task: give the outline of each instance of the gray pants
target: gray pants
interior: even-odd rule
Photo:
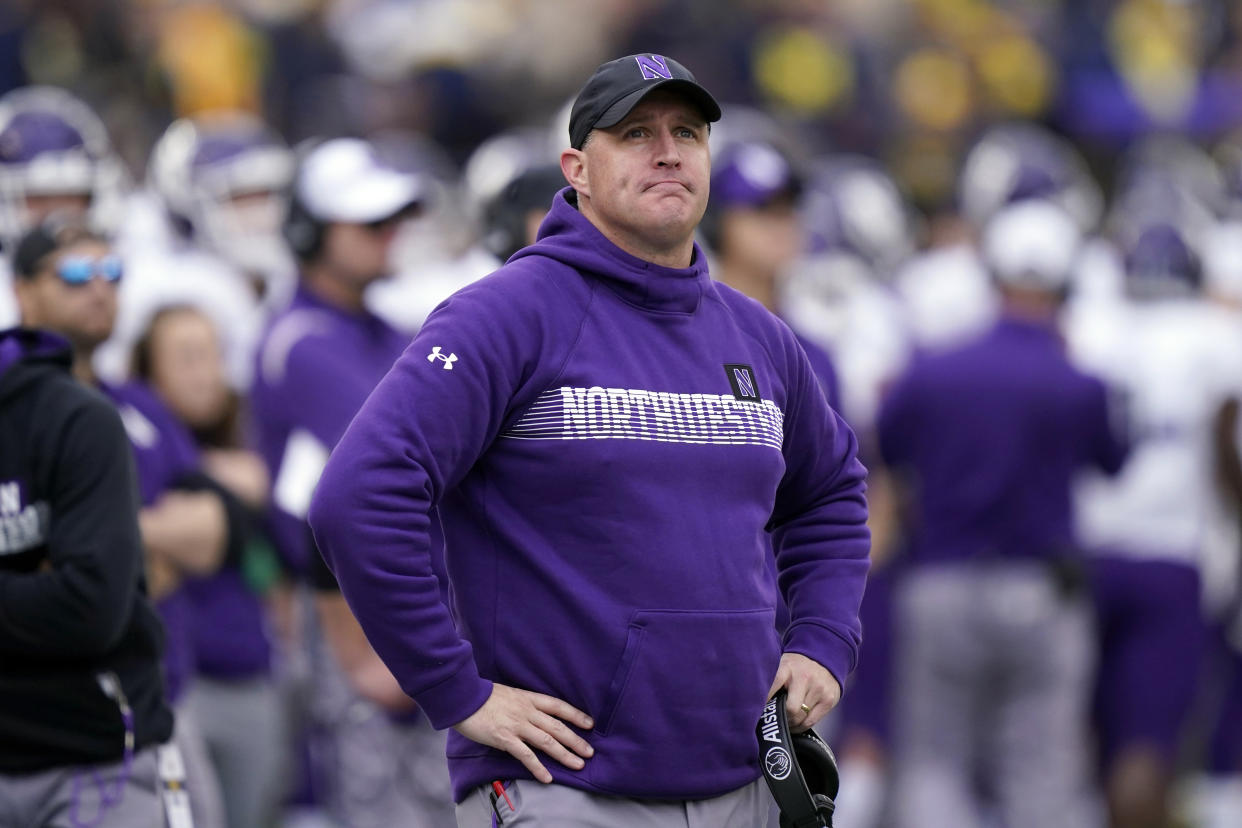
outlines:
[[[127,773],[122,762],[54,770],[28,775],[0,775],[0,826],[7,828],[76,828],[81,825],[96,828],[164,828],[164,812],[159,793],[155,748],[150,748],[136,753]]]
[[[231,682],[214,681],[200,676],[195,681],[186,699],[186,704],[201,731],[210,761],[218,778],[227,828],[263,828],[274,823],[284,794],[289,752],[282,701],[277,686],[268,678]]]
[[[179,749],[185,769],[185,787],[188,794],[195,828],[230,828],[226,821],[220,784],[212,765],[197,716],[186,699],[181,699],[174,709],[175,721],[172,743]]]
[[[508,801],[499,798],[494,812],[490,796],[492,788],[478,788],[457,806],[457,823],[460,828],[528,828],[535,826],[542,828],[763,828],[767,823],[771,798],[762,779],[734,791],[712,799],[677,801],[657,801],[598,795],[561,785],[522,780],[509,782],[506,791]]]
[[[984,802],[992,802],[1005,828],[1081,828],[1100,824],[1087,766],[1087,723],[1093,655],[1092,621],[1085,595],[1066,596],[1057,586],[1048,569],[1037,563],[999,563],[928,566],[906,572],[896,594],[896,661],[895,804],[898,828],[976,828],[983,824]]]
[[[308,636],[309,661],[314,691],[307,710],[321,733],[316,745],[317,760],[324,778],[329,815],[344,828],[445,828],[453,823],[453,803],[446,759],[446,731],[436,731],[422,715],[412,722],[397,722],[375,704],[361,697],[351,688],[311,615]]]
[[[333,729],[330,811],[346,828],[442,828],[453,823],[453,803],[445,756],[446,733],[434,730],[424,717],[413,723],[398,724],[369,702],[357,699]]]

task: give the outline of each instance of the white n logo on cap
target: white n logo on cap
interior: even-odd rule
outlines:
[[[673,76],[667,65],[664,57],[657,55],[637,55],[635,58],[639,66],[643,79],[650,80],[655,80],[659,79],[672,80]]]

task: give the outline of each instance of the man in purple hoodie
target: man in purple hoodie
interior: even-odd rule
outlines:
[[[864,477],[853,435],[827,404],[809,362],[791,331],[759,304],[712,280],[693,235],[706,207],[710,175],[709,123],[720,118],[719,106],[680,63],[644,53],[601,65],[576,99],[560,166],[571,186],[558,194],[534,244],[439,307],[359,412],[330,458],[311,503],[310,520],[318,544],[378,653],[437,728],[451,727],[448,752],[459,825],[621,826],[627,825],[755,827],[767,819],[753,728],[768,696],[787,686],[792,723],[810,728],[836,704],[859,646],[858,608],[868,563]],[[441,602],[429,552],[432,509],[442,522],[452,610]],[[792,618],[782,637],[774,626],[779,588]],[[775,549],[777,577],[766,566]]]

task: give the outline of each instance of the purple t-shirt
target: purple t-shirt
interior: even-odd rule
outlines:
[[[246,679],[268,674],[271,666],[271,641],[263,605],[259,597],[246,582],[239,567],[226,562],[219,571],[207,577],[187,580],[185,586],[193,611],[192,642],[196,672],[203,676],[225,681]]]
[[[138,476],[142,506],[151,506],[182,477],[199,469],[200,459],[192,437],[186,428],[148,388],[136,381],[117,386],[101,383],[100,388],[115,403],[132,445]],[[195,658],[193,640],[194,608],[183,584],[155,603],[165,627],[166,639],[164,662],[169,702],[175,703],[183,693],[194,671]]]
[[[300,286],[288,308],[270,321],[259,347],[251,404],[255,443],[267,465],[273,482],[272,503],[268,527],[281,558],[295,572],[305,575],[312,550],[310,533],[305,520],[310,495],[327,456],[376,384],[381,380],[410,340],[369,311],[350,312],[323,301]]]

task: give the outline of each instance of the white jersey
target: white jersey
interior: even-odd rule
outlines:
[[[0,330],[16,326],[20,320],[13,283],[13,278],[10,261],[7,255],[0,255]]]
[[[1127,328],[1136,309],[1124,293],[1124,270],[1117,248],[1106,239],[1096,238],[1087,242],[1074,272],[1067,303],[1062,312],[1062,329],[1071,340],[1075,358],[1093,374],[1109,371],[1110,355],[1127,344]]]
[[[915,342],[922,347],[936,348],[951,346],[981,333],[995,321],[999,312],[999,299],[986,270],[976,250],[966,243],[931,250],[914,258],[895,275],[894,286],[902,300]]]
[[[910,352],[910,341],[901,303],[885,285],[879,283],[859,258],[843,253],[833,253],[811,257],[797,263],[791,270],[782,292],[783,314],[792,327],[830,352],[840,385],[842,414],[856,430],[871,430],[884,389],[904,368]]]
[[[1216,295],[1238,306],[1242,306],[1242,222],[1236,219],[1215,224],[1207,233],[1204,243],[1204,278],[1207,289]]]
[[[1126,304],[1124,267],[1119,250],[1111,241],[1101,237],[1092,237],[1085,241],[1073,272],[1070,294],[1070,305],[1092,309],[1107,306],[1114,307]]]
[[[1080,542],[1088,548],[1141,557],[1201,563],[1216,499],[1212,437],[1213,421],[1225,399],[1242,394],[1242,330],[1235,316],[1202,300],[1180,300],[1102,308],[1100,314],[1078,313],[1072,319],[1068,332],[1073,355],[1081,367],[1105,380],[1123,399],[1133,448],[1124,468],[1115,479],[1088,474],[1079,485],[1077,500]]]

